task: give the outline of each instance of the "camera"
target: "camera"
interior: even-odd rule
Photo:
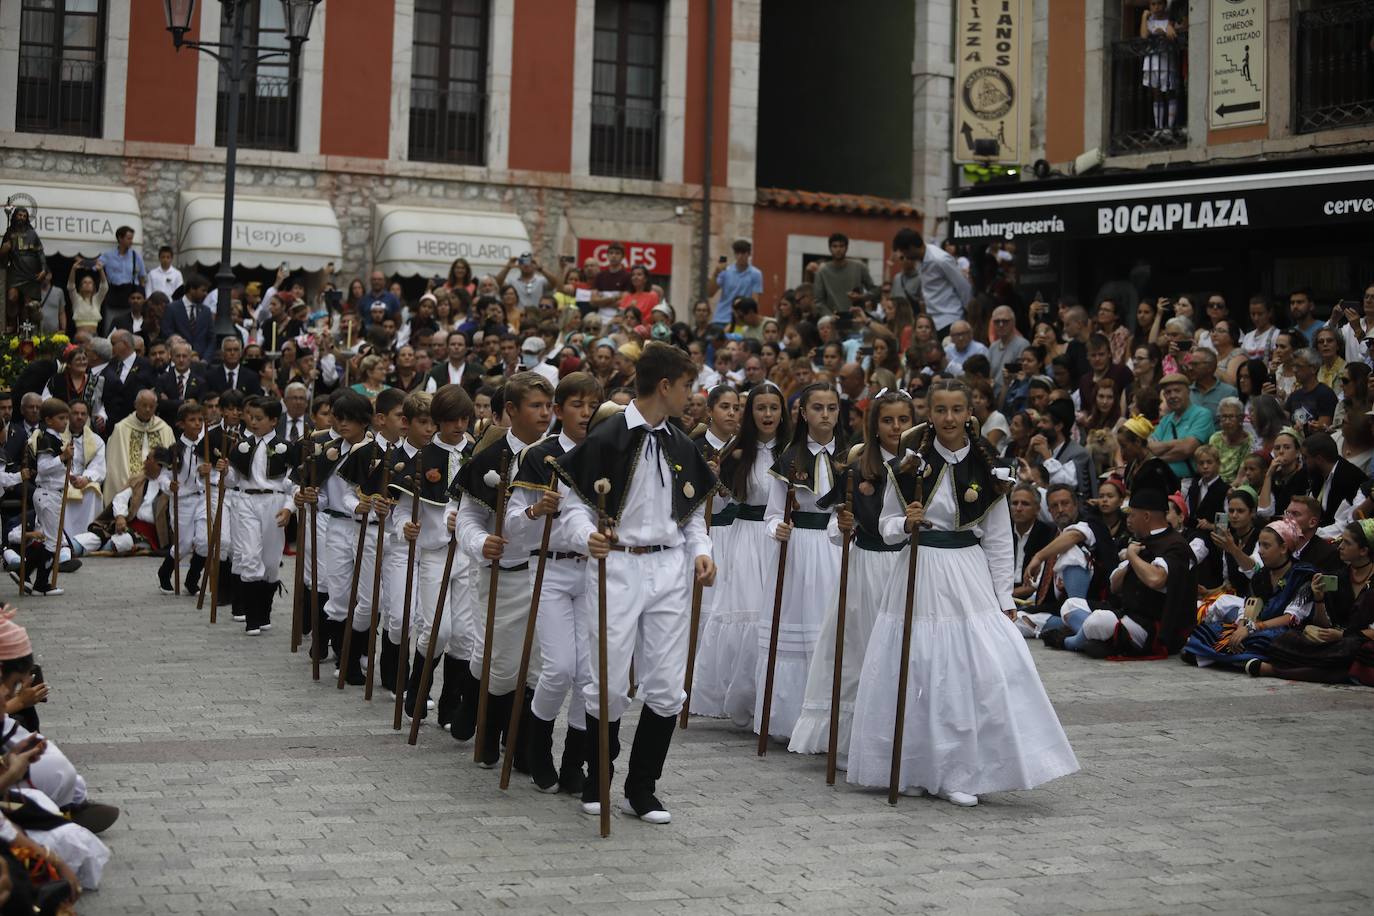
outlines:
[[[342,303],[343,294],[341,290],[326,290],[324,296],[325,303],[331,306],[338,306]]]
[[[528,265],[532,263],[532,254],[529,252],[525,252],[520,255],[518,261],[519,265]]]

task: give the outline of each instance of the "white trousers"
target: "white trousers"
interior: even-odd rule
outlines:
[[[222,520],[220,524],[220,542],[218,546],[219,560],[235,562],[233,545],[235,540],[234,521],[239,495],[231,491],[226,491],[221,511],[222,515]],[[211,503],[211,513],[218,504],[218,491],[216,487]],[[213,527],[215,517],[213,513],[209,517],[209,526]],[[239,571],[236,567],[233,571],[237,574]]]
[[[474,658],[474,648],[477,644],[476,633],[477,575],[481,567],[459,550],[455,556],[446,612],[446,619],[450,621],[447,653],[457,659],[468,660]],[[437,586],[435,599],[437,602]]]
[[[57,490],[35,489],[33,497],[37,529],[42,533],[44,546],[51,552],[55,552],[57,548],[57,532],[61,501]]]
[[[627,690],[631,660],[635,662],[639,697],[657,716],[677,716],[683,705],[690,600],[689,571],[685,547],[641,555],[613,551],[606,560],[608,605],[607,636],[610,721],[620,719],[628,705]],[[600,719],[599,688],[599,644],[597,562],[589,559],[586,574],[588,651],[590,673],[583,694],[587,712]]]
[[[83,802],[87,797],[86,782],[55,742],[49,740],[48,746],[40,758],[30,766],[26,781],[56,803],[60,807]],[[32,734],[17,722],[5,717],[5,731],[13,730],[3,747],[7,752],[21,745]]]
[[[414,651],[423,655],[428,650],[447,551],[446,547],[437,549],[418,548],[412,601],[411,630],[414,641]],[[450,585],[443,616],[438,630],[435,651],[436,661],[449,647],[454,625],[453,602],[453,592],[458,584],[451,569]],[[455,551],[455,570],[461,555]],[[404,584],[402,580],[400,601],[404,599]]]
[[[277,524],[276,515],[282,504],[281,493],[272,492],[263,494],[237,493],[232,514],[225,519],[233,522],[232,560],[234,573],[243,581],[276,583],[279,578],[281,560],[285,544],[285,528]]]
[[[177,497],[178,506],[175,517],[178,527],[176,533],[179,546],[181,565],[187,566],[193,553],[204,557],[208,555],[208,537],[204,494],[187,493]]]
[[[505,695],[516,689],[531,594],[529,575],[525,570],[503,570],[499,576],[493,628],[489,693],[493,696]],[[490,579],[490,567],[483,567],[475,571],[479,585],[475,608],[474,645],[469,665],[472,676],[480,680],[482,673]],[[541,666],[538,640],[532,647],[527,680],[529,687],[537,684]]]
[[[325,608],[327,619],[334,621],[343,621],[349,617],[351,590],[360,524],[350,518],[338,518],[329,516],[327,528],[328,536],[322,549],[329,600]],[[377,526],[369,523],[363,551],[356,599],[352,606],[352,628],[364,632],[370,628],[371,608],[371,573],[374,567]]]
[[[546,562],[536,623],[536,628],[543,664],[532,705],[532,712],[543,721],[555,720],[571,690],[572,697],[568,713],[569,726],[582,730],[585,725],[584,689],[590,681],[590,659],[587,630],[588,625],[586,560],[552,559]],[[531,583],[536,572],[531,568]]]

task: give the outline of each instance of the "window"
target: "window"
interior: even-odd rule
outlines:
[[[293,151],[297,148],[299,74],[297,59],[289,53],[282,5],[278,0],[245,0],[242,12],[245,24],[245,47],[258,47],[258,54],[267,51],[288,52],[283,56],[248,64],[239,87],[239,104],[237,142],[241,147]],[[222,146],[227,143],[229,82],[221,67],[219,73],[216,130],[216,144]],[[222,23],[220,41],[227,45],[232,42],[232,32]],[[244,58],[250,60],[256,54],[246,53]]]
[[[1147,4],[1127,3],[1121,23],[1124,38],[1112,43],[1110,50],[1111,103],[1109,148],[1113,154],[1126,154],[1185,146],[1187,135],[1187,28],[1179,12],[1151,19]],[[1150,34],[1141,36],[1142,27]]]
[[[1309,132],[1374,122],[1374,50],[1370,36],[1374,34],[1374,4],[1365,0],[1323,1],[1308,4],[1311,8],[1297,12],[1296,101],[1297,132]]]
[[[412,160],[481,165],[485,160],[485,143],[488,0],[417,0],[415,6],[409,138],[409,156]]]
[[[16,87],[16,129],[21,132],[50,133],[97,137],[102,133],[104,62],[103,42],[105,9],[102,0],[22,0],[19,69]]]
[[[660,175],[661,124],[661,76],[663,33],[663,3],[659,0],[596,0],[590,164],[591,174],[633,178],[659,179]]]

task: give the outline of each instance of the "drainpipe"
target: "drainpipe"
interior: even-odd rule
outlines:
[[[706,299],[709,286],[709,278],[711,223],[711,201],[713,178],[714,96],[714,64],[716,53],[717,0],[707,0],[707,28],[704,113],[705,123],[703,134],[703,186],[701,238],[698,255],[698,270],[699,296]]]

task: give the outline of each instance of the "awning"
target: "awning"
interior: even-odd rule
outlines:
[[[504,212],[472,211],[391,205],[375,205],[373,226],[374,268],[389,276],[447,276],[452,261],[462,257],[469,262],[475,276],[498,273],[513,258],[531,249],[527,231],[518,214]]]
[[[236,267],[273,269],[285,262],[291,270],[319,271],[331,262],[342,262],[342,235],[332,206],[325,201],[244,196],[235,194],[231,260]],[[217,265],[221,261],[223,198],[220,194],[181,192],[178,204],[177,237],[177,260],[183,264]]]
[[[12,194],[26,194],[36,201],[37,214],[32,214],[34,227],[43,242],[45,254],[93,258],[115,246],[115,230],[122,226],[134,228],[134,248],[141,250],[149,248],[149,241],[143,237],[143,226],[138,200],[133,190],[122,186],[73,184],[6,178],[0,180],[0,200],[8,200]]]
[[[952,239],[963,242],[1023,238],[1089,238],[1128,237],[1244,229],[1290,229],[1297,226],[1352,224],[1374,225],[1374,164],[1101,186],[1056,188],[1050,181],[1036,183],[1045,190],[959,197],[948,201]]]

